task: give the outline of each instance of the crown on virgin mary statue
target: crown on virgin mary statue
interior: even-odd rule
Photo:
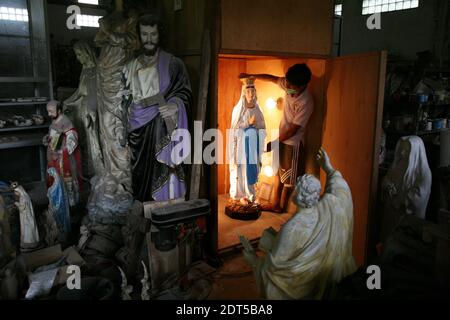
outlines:
[[[253,77],[248,77],[250,78],[245,78],[241,79],[243,83],[243,85],[246,89],[249,88],[255,88],[255,80],[257,80]]]

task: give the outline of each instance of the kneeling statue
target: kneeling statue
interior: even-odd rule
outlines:
[[[352,253],[353,223],[353,208],[352,197],[350,189],[340,172],[334,169],[325,150],[321,149],[316,157],[318,162],[327,175],[326,188],[324,195],[320,199],[321,189],[320,181],[312,175],[304,175],[298,179],[294,195],[294,200],[298,208],[295,215],[276,233],[273,229],[266,230],[261,238],[259,248],[266,256],[259,257],[246,237],[239,237],[244,247],[243,253],[246,260],[253,268],[259,289],[264,298],[275,300],[290,299],[320,299],[345,277],[355,272],[356,267]]]

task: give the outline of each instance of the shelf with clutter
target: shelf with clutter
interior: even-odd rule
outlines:
[[[4,181],[17,181],[21,183],[31,183],[44,181],[46,175],[45,150],[41,140],[48,131],[49,122],[46,116],[46,103],[53,98],[50,65],[50,55],[47,41],[48,35],[45,17],[46,4],[44,0],[30,1],[19,0],[14,4],[17,19],[19,12],[21,19],[4,20],[0,26],[0,42],[4,47],[5,63],[0,63],[0,178]]]

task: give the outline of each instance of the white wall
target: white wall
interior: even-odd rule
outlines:
[[[343,6],[343,22],[341,55],[373,51],[388,50],[389,54],[402,56],[403,58],[412,59],[416,59],[416,52],[428,50],[432,50],[434,45],[434,37],[436,25],[435,16],[438,0],[420,0],[420,4],[419,8],[406,10],[383,13],[381,15],[381,30],[369,30],[366,26],[368,15],[362,15],[362,0],[342,0]]]

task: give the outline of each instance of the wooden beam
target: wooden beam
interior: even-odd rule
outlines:
[[[202,123],[203,128],[205,128],[206,112],[208,96],[208,91],[210,74],[211,66],[211,49],[210,32],[209,30],[205,30],[203,35],[202,48],[201,68],[200,75],[200,81],[199,90],[197,111],[195,120]],[[201,181],[202,164],[193,164],[191,168],[191,173],[190,192],[189,199],[194,200],[199,198],[200,185]]]

